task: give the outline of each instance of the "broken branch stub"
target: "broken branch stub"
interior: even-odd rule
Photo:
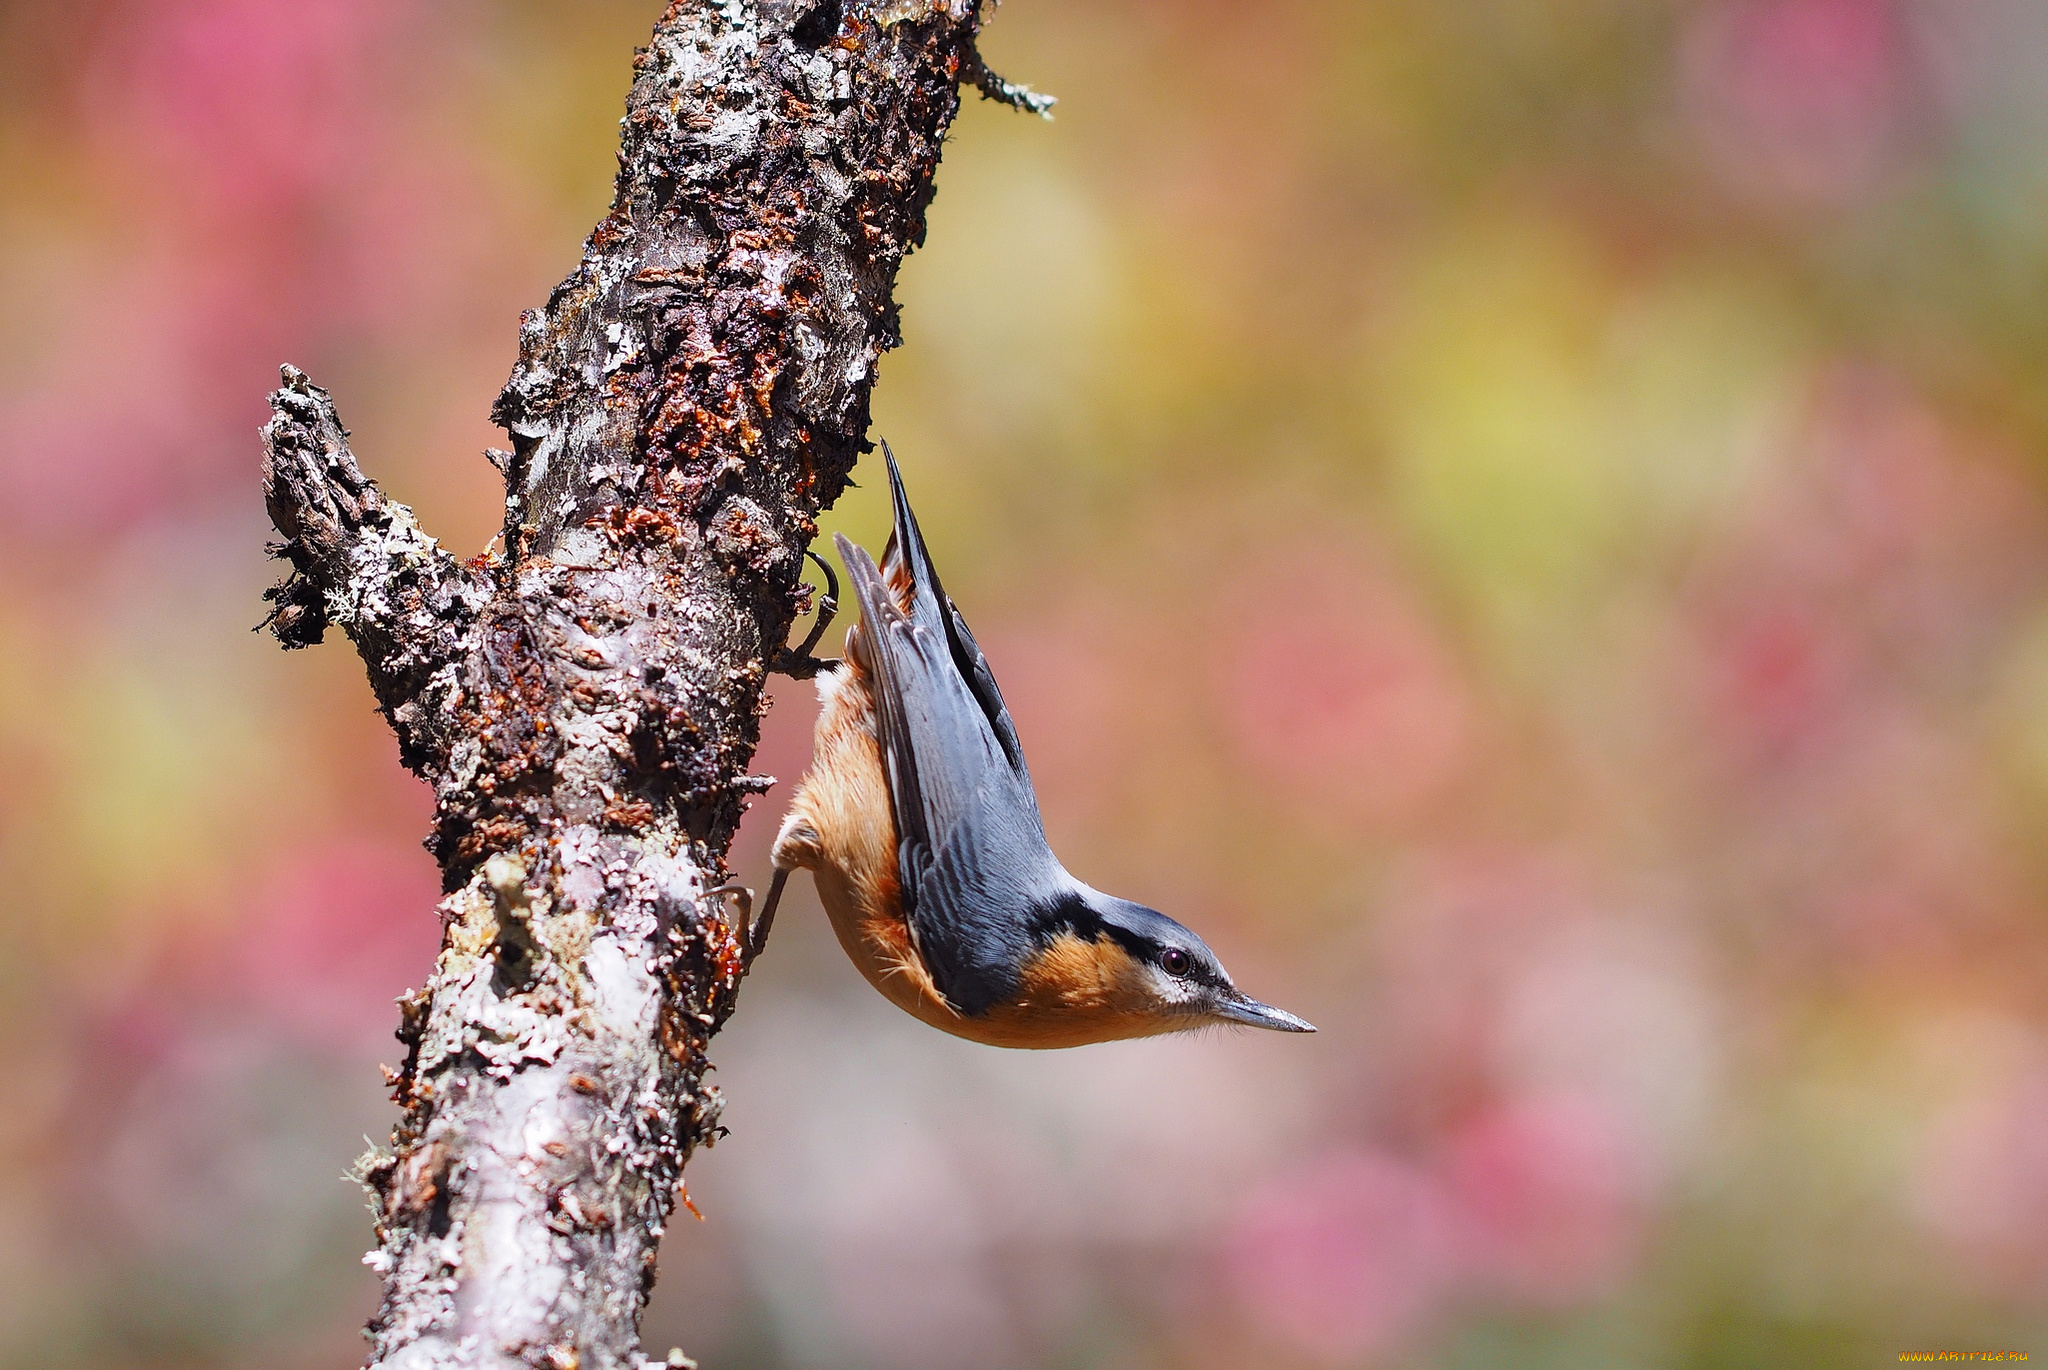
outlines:
[[[724,882],[723,854],[749,795],[764,677],[808,595],[799,577],[818,511],[838,497],[863,446],[878,356],[897,341],[893,286],[900,261],[921,239],[933,175],[963,77],[980,80],[976,0],[676,0],[635,62],[612,208],[587,241],[581,265],[521,327],[520,359],[493,412],[512,437],[501,550],[462,563],[438,547],[357,465],[329,395],[288,367],[264,433],[266,499],[292,573],[273,591],[272,631],[286,647],[310,646],[336,625],[354,641],[407,765],[435,787],[433,850],[444,871],[444,950],[425,988],[402,1003],[401,1123],[361,1169],[374,1198],[385,1298],[371,1329],[373,1367],[639,1368],[638,1320],[686,1156],[713,1135],[720,1101],[704,1080],[706,1043],[732,1010],[740,972],[739,928],[706,892]]]

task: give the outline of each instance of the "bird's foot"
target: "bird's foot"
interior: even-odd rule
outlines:
[[[770,664],[770,669],[797,679],[812,679],[821,671],[837,664],[833,659],[824,659],[813,656],[812,651],[836,617],[840,589],[837,577],[830,564],[815,552],[807,548],[804,555],[818,566],[825,575],[827,584],[819,600],[815,619],[808,635],[800,645],[794,648],[784,647]]]

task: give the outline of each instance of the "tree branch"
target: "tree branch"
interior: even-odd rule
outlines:
[[[488,601],[489,584],[460,565],[419,529],[408,506],[389,501],[357,465],[329,395],[294,367],[285,366],[283,387],[272,395],[273,418],[263,431],[265,497],[274,526],[288,539],[272,552],[292,562],[294,574],[265,594],[276,606],[267,624],[287,649],[317,644],[330,623],[341,626],[359,647],[380,703],[398,734],[407,764],[419,774],[443,764],[453,741],[445,708],[454,690],[454,666],[462,659],[478,610]]]
[[[392,1081],[404,1113],[390,1147],[364,1158],[381,1244],[367,1259],[387,1281],[370,1364],[392,1370],[494,1367],[639,1368],[638,1320],[686,1156],[713,1135],[720,1101],[703,1079],[706,1042],[733,1010],[740,972],[738,928],[705,892],[724,882],[723,855],[748,796],[771,782],[744,774],[756,742],[765,674],[808,596],[799,577],[818,511],[838,496],[865,441],[877,358],[898,341],[892,291],[901,258],[921,241],[933,174],[963,78],[976,75],[977,0],[675,0],[636,62],[612,208],[587,241],[581,265],[522,326],[520,360],[494,411],[512,438],[502,550],[458,564],[361,473],[328,395],[289,367],[264,434],[266,498],[293,573],[274,590],[271,629],[287,648],[313,644],[332,623],[354,640],[408,766],[434,786],[445,942],[433,978],[402,1006],[407,1059]]]

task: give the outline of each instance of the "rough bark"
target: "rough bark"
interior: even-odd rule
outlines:
[[[444,947],[427,986],[401,1005],[406,1060],[392,1080],[403,1114],[389,1146],[364,1158],[381,1244],[367,1259],[387,1281],[369,1364],[394,1370],[458,1367],[639,1368],[638,1321],[688,1153],[713,1137],[720,1100],[704,1080],[706,1042],[732,1011],[742,968],[737,920],[705,893],[724,882],[723,854],[748,796],[770,783],[748,774],[766,675],[809,595],[799,576],[817,512],[839,495],[865,439],[878,355],[898,340],[892,289],[901,258],[920,241],[941,143],[965,79],[1028,108],[1036,98],[988,74],[975,54],[977,0],[676,0],[635,62],[613,207],[588,239],[580,268],[522,323],[520,359],[493,412],[510,434],[505,527],[498,550],[462,563],[441,549],[358,468],[329,395],[289,367],[264,434],[266,498],[293,572],[273,592],[272,630],[287,648],[315,644],[332,623],[354,640],[407,765],[435,788],[434,851],[444,870]]]

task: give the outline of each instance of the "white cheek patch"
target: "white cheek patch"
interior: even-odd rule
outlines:
[[[1147,988],[1157,1001],[1163,1004],[1178,1007],[1197,1003],[1201,998],[1201,988],[1194,981],[1169,975],[1155,964],[1146,963],[1145,968]]]

